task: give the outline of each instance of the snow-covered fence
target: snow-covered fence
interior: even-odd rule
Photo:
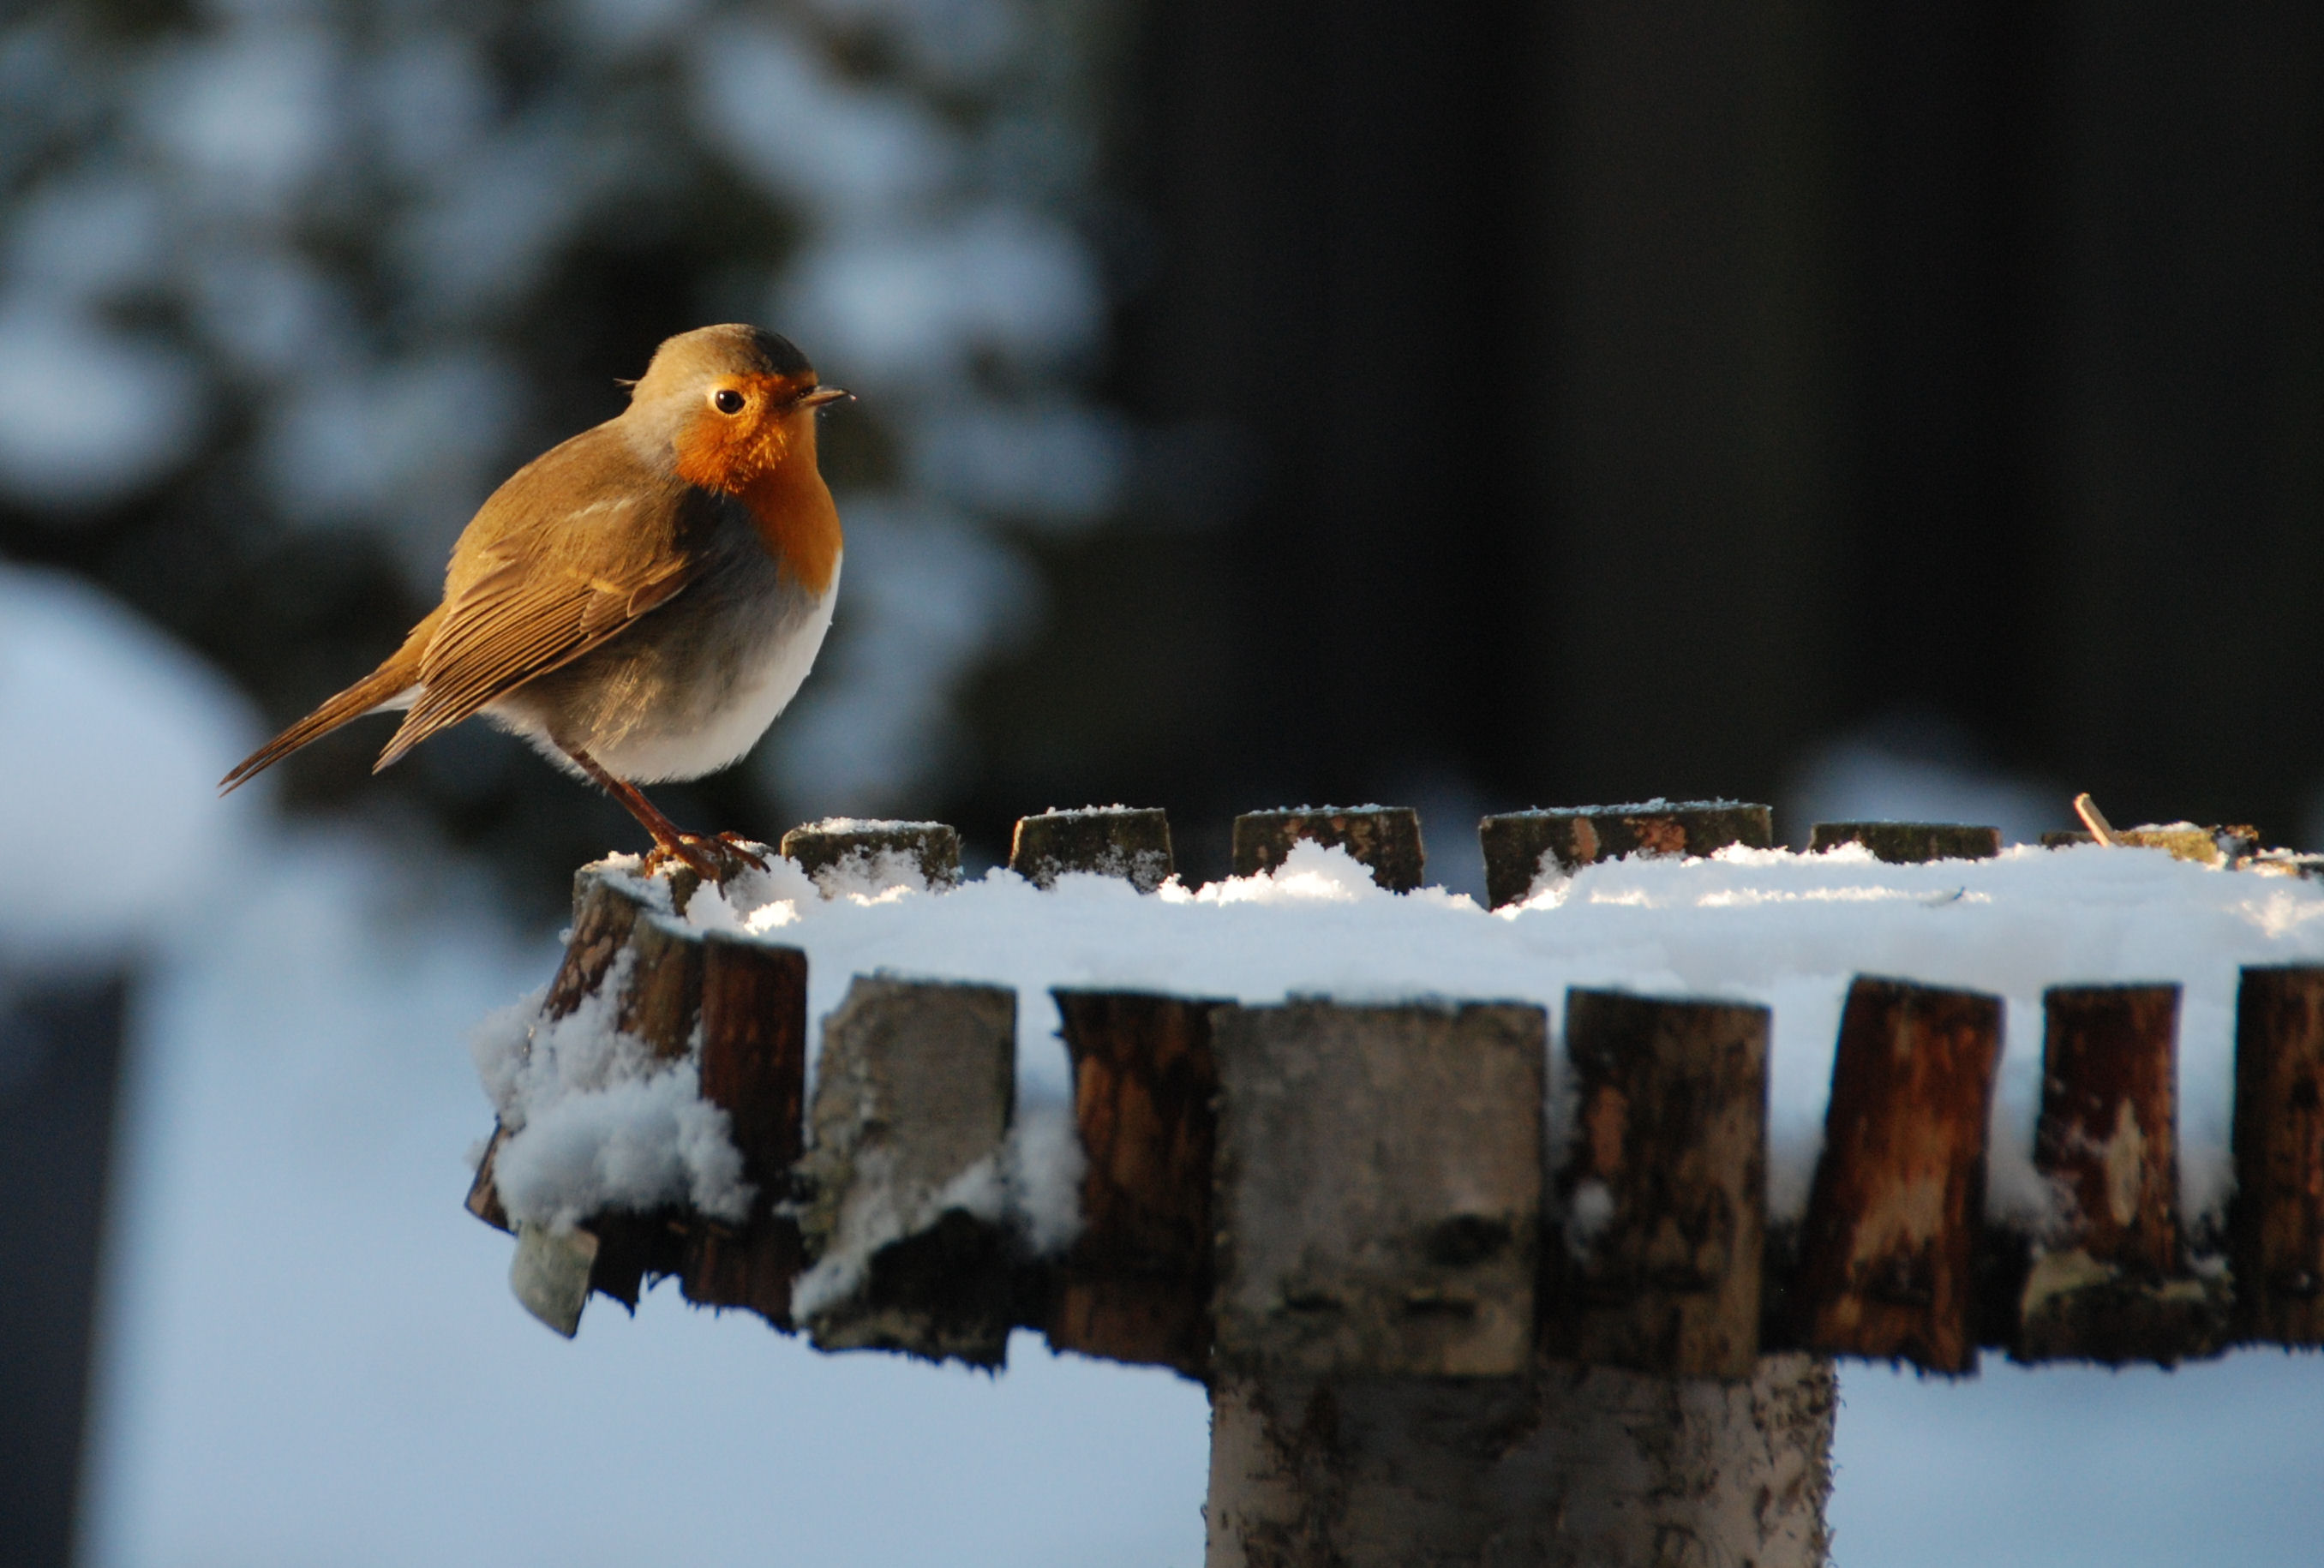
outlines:
[[[518,1169],[498,1129],[469,1195],[473,1212],[518,1231],[517,1294],[567,1334],[593,1289],[632,1304],[648,1276],[675,1275],[689,1301],[749,1309],[827,1348],[883,1348],[996,1366],[1015,1327],[1043,1332],[1055,1348],[1179,1370],[1213,1389],[1213,1562],[1398,1561],[1399,1544],[1595,1542],[1593,1561],[1646,1561],[1670,1530],[1766,1562],[1814,1561],[1821,1550],[1834,1355],[1905,1360],[1935,1373],[1971,1371],[1980,1345],[2024,1359],[2181,1361],[2240,1343],[2324,1344],[2324,966],[2245,964],[2234,1010],[2233,1203],[2181,1217],[2177,983],[2061,983],[2045,988],[2032,1210],[1988,1203],[2005,1004],[1981,990],[1860,974],[1846,988],[1812,1179],[1793,1209],[1770,1204],[1771,1009],[1734,1001],[1571,986],[1554,1054],[1545,1007],[1491,1000],[1231,1000],[1148,987],[987,983],[854,972],[825,1019],[810,1106],[808,954],[779,940],[803,899],[873,905],[957,884],[957,837],[936,825],[844,822],[787,837],[786,892],[742,927],[726,893],[610,862],[582,872],[567,959],[537,1009],[482,1056],[505,1113],[525,1119]],[[1765,807],[1653,805],[1489,817],[1482,833],[1496,905],[1626,852],[1774,851]],[[1048,900],[1079,871],[1160,888],[1172,869],[1162,814],[1114,808],[1025,818],[1011,863]],[[1238,872],[1278,874],[1328,843],[1394,889],[1419,882],[1418,823],[1408,811],[1366,809],[1257,813],[1235,825]],[[1038,1117],[1018,1078],[1021,1013],[1050,1001],[1071,1070],[1071,1108]],[[1998,853],[1997,835],[1941,825],[1850,825],[1883,862]],[[577,1094],[526,1093],[520,1081],[549,1056]]]

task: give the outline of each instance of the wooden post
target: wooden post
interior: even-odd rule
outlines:
[[[1176,873],[1167,815],[1158,808],[1093,807],[1076,810],[1055,810],[1018,820],[1013,839],[1010,868],[1038,887],[1050,888],[1062,873],[1086,872],[1126,878],[1142,892],[1151,892]]]
[[[1726,801],[1676,803],[1656,801],[1620,807],[1544,809],[1486,816],[1479,826],[1491,908],[1525,899],[1553,860],[1559,870],[1568,874],[1586,864],[1634,853],[1707,855],[1733,844],[1763,849],[1773,846],[1772,815],[1767,806]]]
[[[1889,863],[1917,863],[1945,860],[1994,859],[2002,849],[2002,834],[1998,827],[1963,825],[1888,821],[1816,823],[1812,830],[1809,850],[1821,853],[1850,843],[1860,844],[1878,860]]]
[[[1831,1363],[1798,1354],[1764,1358],[1748,1380],[1680,1379],[1603,1367],[1548,1363],[1521,1379],[1227,1378],[1213,1388],[1206,1568],[1401,1568],[1419,1564],[1571,1564],[1582,1568],[1667,1568],[1682,1564],[1752,1564],[1758,1568],[1821,1568],[1829,1553],[1823,1509],[1831,1487],[1831,1451],[1837,1397]]]
[[[1198,1379],[1208,1373],[1213,1280],[1212,1183],[1217,1084],[1210,1014],[1216,1002],[1162,995],[1060,989],[1055,992],[1073,1070],[1075,1121],[1087,1163],[1080,1195],[1084,1229],[1065,1259],[1046,1333],[1053,1347],[1129,1362],[1168,1365]]]
[[[1371,871],[1375,883],[1390,891],[1409,891],[1424,885],[1425,854],[1417,813],[1409,807],[1318,807],[1252,812],[1235,817],[1232,831],[1232,874],[1242,878],[1280,867],[1295,843],[1305,839],[1327,847],[1340,846]]]
[[[570,1337],[593,1289],[634,1307],[647,1275],[679,1274],[688,1297],[705,1305],[750,1307],[779,1326],[787,1326],[789,1282],[798,1267],[797,1227],[773,1212],[788,1194],[788,1169],[798,1152],[805,1031],[805,956],[796,950],[721,936],[708,938],[672,923],[641,898],[633,880],[587,868],[576,878],[575,926],[541,1010],[545,1023],[566,1019],[613,984],[612,1023],[660,1061],[676,1062],[699,1048],[702,1096],[724,1110],[748,1177],[759,1189],[750,1220],[738,1228],[673,1209],[645,1215],[615,1211],[589,1217],[570,1234],[511,1223],[495,1186],[495,1167],[510,1132],[497,1124],[471,1185],[466,1205],[479,1218],[518,1235],[511,1282],[521,1302],[548,1325]]]
[[[932,891],[956,886],[961,878],[959,835],[954,828],[943,823],[835,818],[794,828],[783,836],[779,853],[798,863],[828,897],[843,879],[864,880],[878,873],[883,862],[899,858],[910,863]]]
[[[2044,993],[2045,1030],[2043,1102],[2035,1144],[2034,1165],[2071,1205],[2057,1233],[2038,1239],[2020,1299],[2013,1355],[2020,1360],[2084,1359],[2116,1364],[2135,1360],[2171,1362],[2222,1349],[2227,1327],[2224,1293],[2187,1274],[2181,1265],[2177,1201],[2175,1047],[2180,987],[2166,985],[2054,987]]]
[[[1547,1354],[1567,1360],[1685,1377],[1748,1379],[1757,1364],[1765,1225],[1768,1010],[1742,1004],[1655,999],[1578,989],[1568,991],[1565,1031],[1577,1106],[1572,1148],[1554,1185],[1564,1231],[1548,1243],[1542,1343]]]
[[[575,921],[559,968],[544,998],[541,1018],[550,1023],[568,1017],[611,982],[618,985],[613,1003],[614,1026],[637,1038],[658,1058],[675,1061],[688,1051],[702,1006],[702,945],[691,934],[661,922],[620,875],[586,867],[576,875]],[[576,1332],[586,1296],[593,1289],[634,1308],[646,1274],[676,1273],[683,1265],[687,1226],[682,1215],[613,1213],[594,1217],[581,1227],[586,1238],[551,1235],[532,1226],[517,1226],[519,1244],[511,1282],[528,1309],[567,1337]],[[493,1184],[494,1166],[507,1132],[497,1126],[466,1199],[470,1213],[505,1230],[511,1226]]]
[[[1974,1266],[1982,1212],[1988,1118],[2003,1012],[1998,997],[1889,980],[1858,978],[1850,987],[1844,1011],[1821,1157],[1813,1178],[1790,1301],[1795,1342],[1814,1351],[1912,1360],[1926,1370],[1963,1374],[1975,1370]]]
[[[1016,998],[1006,987],[859,975],[825,1023],[813,1106],[814,1145],[798,1167],[806,1194],[801,1225],[813,1267],[793,1287],[792,1307],[821,1350],[881,1348],[987,1366],[1002,1365],[1013,1313],[1009,1247],[1001,1222],[1001,1155],[1013,1112]]]
[[[778,1328],[790,1328],[790,1289],[802,1257],[797,1220],[776,1208],[792,1198],[791,1169],[801,1156],[806,1052],[807,963],[803,951],[711,933],[703,939],[700,1070],[700,1097],[728,1113],[730,1135],[755,1191],[747,1222],[735,1228],[697,1214],[689,1227],[680,1278],[684,1295],[697,1305],[750,1308]]]
[[[1213,1017],[1221,1088],[1214,1208],[1218,1228],[1215,1356],[1231,1370],[1274,1374],[1452,1377],[1510,1376],[1524,1370],[1533,1343],[1546,1017],[1538,1007],[1487,1003],[1364,1007],[1296,1001],[1278,1007],[1222,1007]]]
[[[2237,1187],[2230,1221],[2238,1332],[2243,1339],[2293,1346],[2324,1345],[2324,966],[2247,966],[2242,971],[2237,1011],[2234,1147]]]

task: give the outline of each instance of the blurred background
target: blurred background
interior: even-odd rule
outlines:
[[[571,868],[638,835],[627,816],[480,725],[454,731],[376,779],[369,728],[317,746],[222,807],[210,785],[254,742],[371,667],[435,599],[447,544],[497,480],[543,447],[612,414],[662,336],[715,319],[774,326],[862,399],[824,423],[850,549],[835,636],[798,703],[742,767],[658,798],[681,821],[769,835],[827,812],[945,818],[990,862],[1024,812],[1111,799],[1169,807],[1185,872],[1222,874],[1234,811],[1324,798],[1418,804],[1448,884],[1479,884],[1471,823],[1483,810],[1671,794],[1772,799],[1795,841],[1816,816],[1926,814],[2038,833],[2087,788],[2116,820],[2238,820],[2312,848],[2324,822],[2324,14],[2308,4],[1470,5],[1106,0],[75,0],[0,10],[0,1520],[33,1562],[125,1564],[600,1560],[678,1546],[825,1562],[1195,1562],[1204,1433],[1198,1389],[1028,1350],[999,1381],[816,1357],[666,1300],[554,1345],[505,1300],[505,1244],[456,1211],[484,1108],[458,1042],[469,1021],[545,976]],[[1849,1562],[2239,1560],[2318,1528],[2319,1379],[2246,1356],[2179,1376],[1995,1372],[1969,1390],[1850,1375],[1838,1518]],[[2073,1500],[1962,1511],[1957,1498],[2019,1485],[2034,1453]]]

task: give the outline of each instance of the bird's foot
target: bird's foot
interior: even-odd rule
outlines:
[[[666,838],[657,837],[656,846],[645,858],[642,869],[649,876],[675,862],[685,866],[704,881],[720,884],[746,867],[765,872],[769,862],[745,845],[750,842],[731,832],[709,837],[690,834],[677,834]]]

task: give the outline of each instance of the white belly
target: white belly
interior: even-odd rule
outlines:
[[[820,600],[771,639],[755,671],[738,681],[725,703],[701,721],[678,732],[663,731],[647,723],[596,753],[599,761],[618,777],[638,784],[697,778],[733,764],[752,747],[799,689],[812,666],[831,623],[838,585],[837,571]]]

